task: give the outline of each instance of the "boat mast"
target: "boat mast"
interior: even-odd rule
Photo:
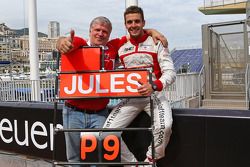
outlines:
[[[39,101],[41,100],[40,93],[40,86],[39,67],[38,47],[38,40],[37,21],[37,9],[36,0],[28,0],[28,10],[29,30],[29,51],[30,67],[30,71],[31,91],[31,100],[34,101]]]
[[[138,6],[138,0],[126,0],[125,4],[125,8],[129,7],[130,6]]]

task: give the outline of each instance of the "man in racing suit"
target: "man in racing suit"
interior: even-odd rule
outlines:
[[[153,100],[154,126],[153,130],[155,151],[155,158],[156,160],[165,156],[165,149],[169,141],[171,135],[172,117],[171,109],[166,97],[165,88],[167,87],[175,81],[176,74],[173,63],[169,53],[168,49],[163,47],[161,43],[155,44],[152,38],[145,33],[143,29],[145,23],[142,9],[136,6],[128,7],[124,13],[125,25],[131,37],[129,41],[124,42],[123,46],[121,46],[118,52],[120,60],[124,67],[128,69],[135,68],[152,68],[152,76],[153,84],[139,82],[138,92],[144,96],[151,96]],[[146,113],[150,115],[150,97],[144,98],[131,98],[122,100],[112,111],[104,124],[104,128],[122,128],[127,127],[140,112],[144,110]],[[132,162],[136,162],[136,160],[123,141],[121,143],[121,152],[123,161]],[[152,161],[152,146],[150,145],[147,152],[145,162]]]

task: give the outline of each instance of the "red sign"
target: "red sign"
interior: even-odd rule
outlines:
[[[76,71],[93,70],[100,70],[101,68],[101,48],[99,47],[84,47],[86,48],[81,48],[77,49],[69,54],[65,55],[62,54],[61,57],[61,72],[72,72]]]
[[[125,97],[142,96],[138,93],[137,89],[140,85],[138,82],[139,79],[143,83],[149,82],[148,81],[149,72],[146,70],[142,71],[134,70],[130,70],[126,71],[116,71],[96,72],[69,74],[60,74],[60,87],[59,98],[63,99],[78,98],[104,97]]]

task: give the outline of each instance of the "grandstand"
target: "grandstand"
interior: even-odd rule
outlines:
[[[202,62],[202,49],[200,48],[196,49],[176,49],[172,51],[171,56],[173,60],[175,68],[177,72],[177,73],[194,72],[200,72],[202,68],[203,63]]]

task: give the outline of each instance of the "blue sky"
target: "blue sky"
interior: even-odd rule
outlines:
[[[146,21],[146,28],[155,28],[165,35],[168,39],[170,49],[181,47],[201,47],[201,25],[203,24],[245,19],[245,14],[235,15],[217,15],[207,16],[198,11],[198,7],[203,6],[203,0],[191,0],[187,1],[181,0],[138,0],[139,6],[143,8]],[[88,38],[88,30],[91,19],[98,16],[105,16],[109,18],[113,24],[113,30],[111,36],[112,38],[121,36],[126,33],[123,22],[123,13],[125,6],[125,0],[49,0],[37,0],[38,31],[47,33],[48,21],[59,21],[61,29],[61,34],[64,35],[72,28],[76,30],[76,35]],[[11,28],[16,29],[28,27],[27,6],[28,0],[1,0],[0,11],[0,23],[4,23]]]

